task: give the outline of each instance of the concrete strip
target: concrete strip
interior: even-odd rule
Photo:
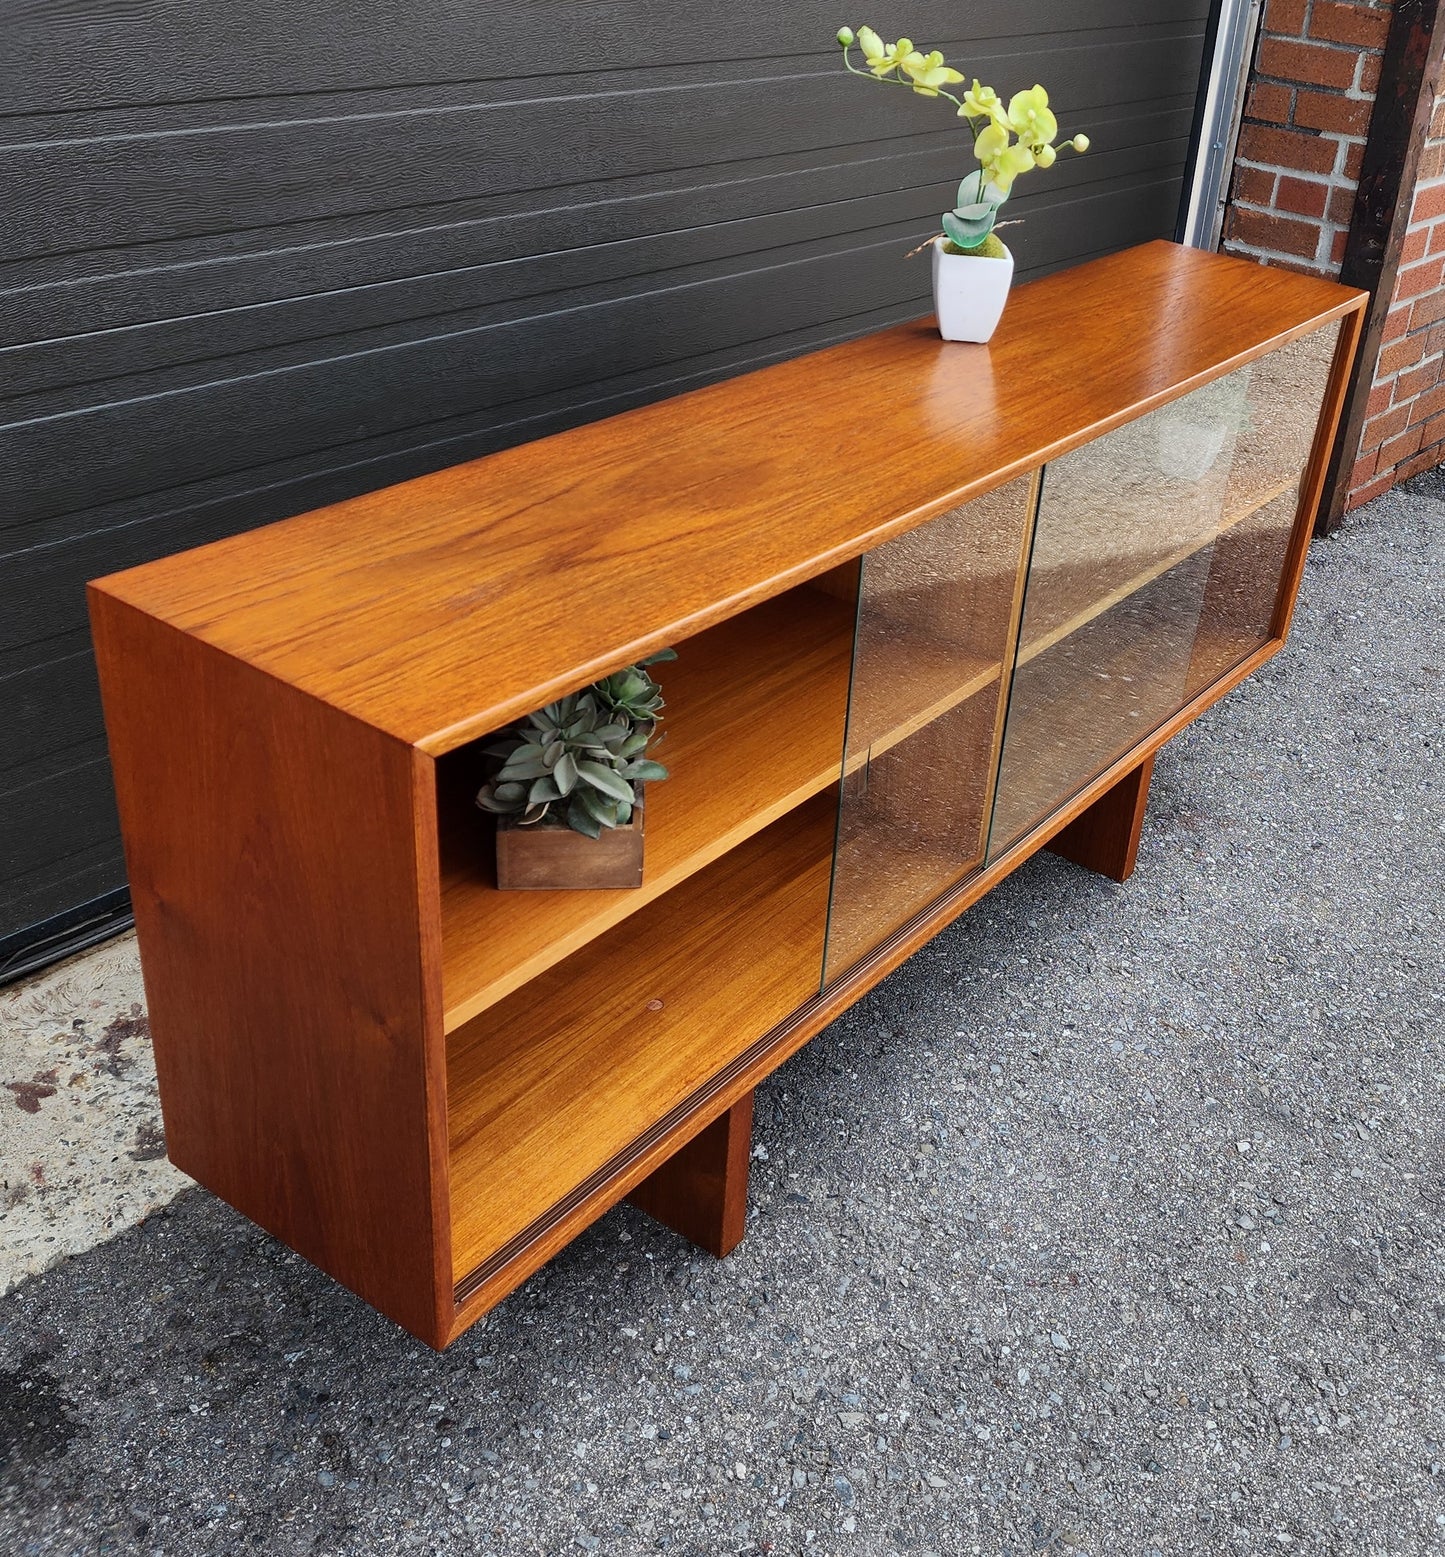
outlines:
[[[135,937],[131,934],[80,955],[0,993],[0,1294],[65,1256],[80,1253],[136,1223],[171,1199],[190,1182],[167,1162]]]

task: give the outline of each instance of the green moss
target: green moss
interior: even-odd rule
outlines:
[[[946,239],[943,247],[945,253],[963,255],[967,257],[979,257],[1001,259],[1006,257],[1005,247],[996,234],[990,233],[983,243],[974,249],[966,250],[961,249]]]

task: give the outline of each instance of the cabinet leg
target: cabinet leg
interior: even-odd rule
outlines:
[[[628,1198],[635,1206],[717,1257],[726,1256],[741,1240],[745,1227],[753,1105],[751,1091],[635,1187]]]
[[[1136,768],[1122,777],[1050,841],[1048,850],[1118,882],[1125,882],[1134,871],[1146,807],[1154,757],[1152,753]]]

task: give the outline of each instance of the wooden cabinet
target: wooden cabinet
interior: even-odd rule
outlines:
[[[1364,299],[1333,284],[1159,243],[1021,287],[990,347],[942,343],[926,322],[901,327],[99,581],[91,603],[171,1157],[178,1165],[431,1344],[443,1345],[624,1194],[717,1253],[741,1236],[752,1087],[789,1054],[1029,855],[1046,845],[1122,878],[1132,867],[1154,750],[1282,645]],[[493,884],[489,820],[474,808],[483,739],[515,718],[665,644],[669,781],[649,787],[645,882],[635,891],[500,893]]]

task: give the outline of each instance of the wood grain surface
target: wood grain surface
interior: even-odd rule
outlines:
[[[1120,883],[1127,881],[1134,871],[1147,806],[1154,756],[1152,752],[1139,766],[1123,776],[1050,840],[1048,850]]]
[[[436,868],[431,763],[413,750],[99,593],[92,603],[169,1156],[176,1165],[424,1340],[437,1345],[452,1318],[437,914],[418,887]]]
[[[698,1246],[722,1259],[741,1241],[745,1232],[754,1095],[751,1090],[632,1190],[629,1197],[632,1203]]]
[[[614,668],[799,582],[1361,304],[1362,296],[1334,284],[1158,242],[1019,288],[990,347],[941,342],[928,323],[906,325],[376,493],[103,581],[104,589],[407,742],[440,754]]]

